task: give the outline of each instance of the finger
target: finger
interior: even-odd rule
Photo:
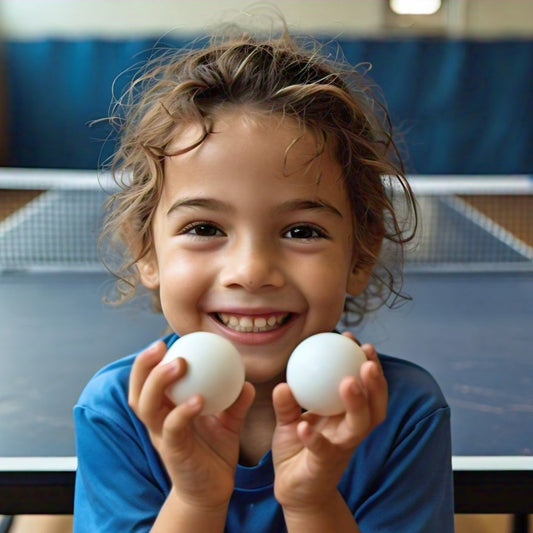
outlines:
[[[370,411],[372,424],[376,425],[382,422],[386,416],[388,401],[388,386],[381,366],[375,361],[368,361],[363,364],[361,370],[361,379],[367,395]]]
[[[351,332],[347,331],[345,332],[343,332],[342,335],[348,338],[349,338],[355,342],[360,346],[361,346],[361,344],[357,337]]]
[[[353,340],[355,342],[360,346],[368,360],[375,361],[379,366],[381,372],[382,372],[381,365],[378,354],[375,348],[372,344],[368,343],[362,344],[351,332],[347,331],[342,333],[342,335]]]
[[[361,378],[358,376],[347,376],[341,380],[339,387],[339,393],[347,411],[357,411],[367,405],[367,400],[366,391],[361,382]]]
[[[173,408],[164,419],[162,427],[162,432],[163,442],[172,447],[183,440],[183,432],[188,431],[193,421],[201,412],[204,406],[204,400],[201,395],[196,394],[181,404]]]
[[[133,364],[129,379],[128,404],[134,409],[137,405],[139,396],[146,380],[152,370],[162,359],[166,351],[166,344],[162,341],[156,341],[137,355]]]
[[[309,450],[313,454],[319,457],[331,457],[331,451],[333,448],[333,444],[314,426],[306,421],[301,421],[297,427],[297,434],[303,446]]]
[[[248,411],[252,404],[255,397],[255,389],[251,383],[245,382],[238,398],[229,408],[220,414],[220,418],[223,424],[229,429],[233,431],[238,432],[243,421]]]
[[[388,400],[388,388],[382,365],[375,347],[371,344],[363,344],[362,348],[365,353],[368,361],[363,364],[360,371],[361,381],[369,396],[373,412],[374,418],[382,420],[385,414]]]
[[[287,383],[280,383],[274,388],[273,395],[273,404],[276,416],[277,423],[280,425],[290,424],[301,417],[302,412],[301,408],[295,399]]]
[[[327,422],[328,417],[326,417],[310,411],[307,411],[301,414],[301,419],[306,421],[310,424],[315,427],[319,424],[324,424],[324,420]]]
[[[185,375],[187,368],[187,362],[182,358],[177,358],[169,362],[155,367],[147,377],[139,397],[137,409],[139,417],[146,424],[150,426],[150,421],[161,421],[168,412],[174,405],[167,394],[168,388],[177,380]]]
[[[235,417],[240,418],[244,418],[248,409],[249,409],[252,404],[255,397],[255,389],[253,385],[249,382],[245,382],[237,400],[225,411]]]
[[[367,394],[361,383],[357,377],[351,376],[343,379],[340,384],[339,391],[345,407],[346,411],[343,422],[339,427],[339,431],[335,441],[338,443],[343,443],[347,446],[357,445],[361,442],[371,429],[371,412]]]
[[[375,348],[372,344],[366,343],[361,345],[361,348],[365,354],[367,358],[367,360],[372,361],[376,363],[381,374],[382,372],[383,375],[383,372],[380,360],[377,352]]]

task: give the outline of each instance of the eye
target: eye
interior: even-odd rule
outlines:
[[[310,225],[297,225],[299,226],[294,226],[284,233],[284,237],[290,239],[310,240],[324,238],[326,237],[325,233],[320,229]]]
[[[217,226],[208,222],[197,222],[188,225],[180,231],[180,234],[185,235],[190,235],[196,237],[212,237],[223,236],[224,234]]]

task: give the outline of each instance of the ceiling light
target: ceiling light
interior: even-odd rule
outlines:
[[[399,15],[430,15],[436,13],[440,8],[443,0],[389,0],[389,4],[392,11]]]

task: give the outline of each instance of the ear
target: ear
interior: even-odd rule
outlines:
[[[139,272],[141,282],[146,288],[151,289],[155,289],[159,288],[159,270],[157,260],[155,256],[151,255],[150,257],[145,257],[139,261],[138,261],[136,265]]]
[[[368,284],[371,274],[373,265],[363,268],[356,265],[353,268],[348,277],[346,289],[346,292],[352,296],[356,297],[364,291]]]
[[[358,257],[354,257],[351,271],[348,277],[347,282],[346,292],[352,296],[357,297],[365,290],[369,282],[373,270],[380,252],[382,243],[382,239],[380,236],[372,245],[368,256],[372,259],[361,262]]]

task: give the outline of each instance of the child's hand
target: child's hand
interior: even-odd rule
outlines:
[[[168,387],[186,374],[186,361],[180,358],[159,366],[167,347],[162,341],[158,341],[137,356],[131,372],[129,386],[129,405],[147,428],[154,446],[160,454],[173,484],[174,493],[189,505],[213,509],[227,504],[234,488],[234,475],[239,453],[239,433],[241,424],[254,396],[254,388],[246,382],[237,401],[225,411],[216,415],[199,416],[203,405],[202,397],[198,395],[177,406],[169,400],[165,392]]]
[[[338,483],[354,451],[372,429],[385,419],[388,398],[387,385],[375,348],[369,344],[361,346],[368,359],[361,367],[360,375],[361,385],[355,377],[347,377],[340,383],[340,393],[346,408],[346,413],[329,417],[308,413],[302,413],[287,384],[280,384],[274,389],[273,398],[277,421],[272,448],[275,472],[275,497],[285,509],[300,510],[326,506],[328,499],[336,494]],[[355,339],[351,334],[344,334]]]

